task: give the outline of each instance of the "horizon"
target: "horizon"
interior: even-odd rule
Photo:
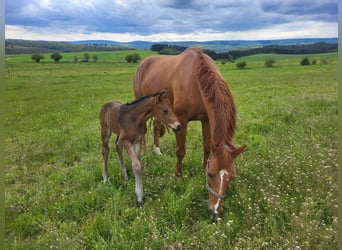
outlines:
[[[338,36],[334,37],[308,37],[286,38],[264,39],[227,39],[205,40],[201,41],[197,40],[180,40],[176,41],[164,40],[159,41],[143,40],[134,40],[126,41],[122,42],[117,40],[103,39],[95,39],[73,40],[55,40],[35,39],[13,38],[6,38],[5,36],[5,40],[15,40],[34,41],[57,42],[73,42],[94,41],[105,41],[121,43],[143,42],[154,43],[161,43],[165,42],[174,43],[178,42],[182,43],[193,42],[198,42],[203,43],[208,42],[233,41],[231,42],[248,41],[274,41],[295,40],[317,40],[334,39],[338,39]]]

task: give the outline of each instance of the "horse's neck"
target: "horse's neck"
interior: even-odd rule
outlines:
[[[202,58],[202,71],[199,78],[199,90],[201,94],[202,100],[206,110],[209,121],[210,127],[211,141],[217,145],[221,143],[224,143],[229,145],[232,144],[236,125],[236,109],[233,98],[228,87],[221,76],[219,72],[212,67]]]
[[[146,122],[152,115],[152,101],[148,99],[145,100],[140,102],[132,105],[130,106],[129,107],[127,114],[132,116],[132,120],[134,120],[137,126],[138,127],[146,123]]]

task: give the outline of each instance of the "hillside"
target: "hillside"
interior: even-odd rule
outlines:
[[[145,41],[134,41],[125,43],[105,40],[93,40],[66,42],[44,41],[37,41],[10,39],[5,39],[5,54],[26,54],[43,53],[66,52],[106,51],[116,51],[132,49],[150,49],[154,46],[159,45],[174,48],[179,51],[188,47],[202,47],[209,55],[215,59],[225,59],[225,55],[231,55],[235,58],[245,55],[264,53],[283,53],[287,54],[310,53],[321,53],[337,51],[338,38],[324,38],[320,39],[291,39],[279,40],[231,41],[210,41],[204,42],[192,41],[170,42],[163,42],[157,43]]]
[[[66,52],[75,52],[98,51],[116,51],[133,49],[123,45],[92,44],[74,44],[66,42],[44,41],[34,41],[26,40],[10,39],[6,39],[5,44],[5,54],[26,54],[43,53]]]
[[[201,47],[206,50],[211,50],[220,53],[235,50],[241,50],[266,46],[271,45],[287,46],[288,45],[304,45],[318,43],[327,43],[338,44],[338,38],[307,38],[303,39],[297,38],[299,39],[289,39],[267,40],[218,40],[199,42],[201,41],[166,41],[158,42],[158,44],[167,44],[171,46],[190,47]],[[74,41],[69,43],[74,44],[83,44],[81,45],[90,44],[95,44],[111,46],[113,45],[124,46],[140,49],[150,49],[157,42],[140,41],[124,42],[120,42],[104,40],[87,40],[83,41]]]

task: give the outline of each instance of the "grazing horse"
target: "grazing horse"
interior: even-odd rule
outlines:
[[[166,56],[156,55],[148,57],[141,62],[136,71],[134,79],[134,88],[135,96],[138,97],[158,91],[164,88],[168,88],[170,93],[168,97],[172,104],[174,112],[182,126],[182,130],[176,134],[176,142],[177,146],[176,153],[177,157],[176,172],[176,176],[182,176],[182,161],[185,155],[185,142],[187,130],[187,125],[189,121],[200,120],[202,124],[202,132],[204,151],[203,167],[206,175],[206,186],[209,192],[209,212],[212,219],[222,211],[222,201],[227,188],[232,179],[236,176],[234,161],[241,152],[245,149],[246,145],[236,148],[233,144],[233,139],[236,126],[236,107],[234,103],[233,97],[227,85],[219,71],[214,61],[199,48],[188,48],[181,54],[174,56]],[[158,138],[159,135],[158,126],[154,126],[154,130],[155,134],[154,138]]]
[[[167,96],[167,90],[163,90],[151,95],[144,96],[132,102],[123,105],[118,102],[108,102],[103,105],[100,112],[100,119],[102,143],[102,151],[104,163],[103,174],[103,181],[106,183],[108,179],[108,169],[107,167],[109,151],[109,140],[112,132],[117,135],[116,146],[121,172],[124,178],[127,179],[127,173],[123,162],[122,153],[122,148],[124,147],[128,153],[132,162],[132,166],[135,177],[135,193],[137,197],[137,204],[139,207],[143,205],[143,190],[141,178],[141,172],[140,149],[142,140],[145,135],[147,130],[146,126],[146,122],[150,117],[154,116],[171,128],[176,132],[180,130],[181,126],[173,112],[171,104]]]

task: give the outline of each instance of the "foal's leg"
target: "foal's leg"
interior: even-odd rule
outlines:
[[[126,169],[124,165],[122,154],[122,150],[123,146],[119,137],[120,136],[117,136],[116,143],[116,149],[118,156],[120,168],[122,174],[125,180],[129,179],[128,178]]]
[[[140,207],[143,205],[143,189],[141,176],[142,174],[142,170],[141,163],[139,158],[140,150],[140,142],[138,143],[133,144],[128,141],[123,141],[123,144],[129,155],[132,162],[132,167],[135,177],[135,192],[137,199],[137,206]]]
[[[102,127],[101,129],[102,147],[102,153],[104,162],[103,175],[103,179],[104,183],[106,183],[108,179],[108,166],[107,168],[108,162],[108,157],[110,149],[109,148],[109,140],[111,135],[111,131],[106,127]]]

